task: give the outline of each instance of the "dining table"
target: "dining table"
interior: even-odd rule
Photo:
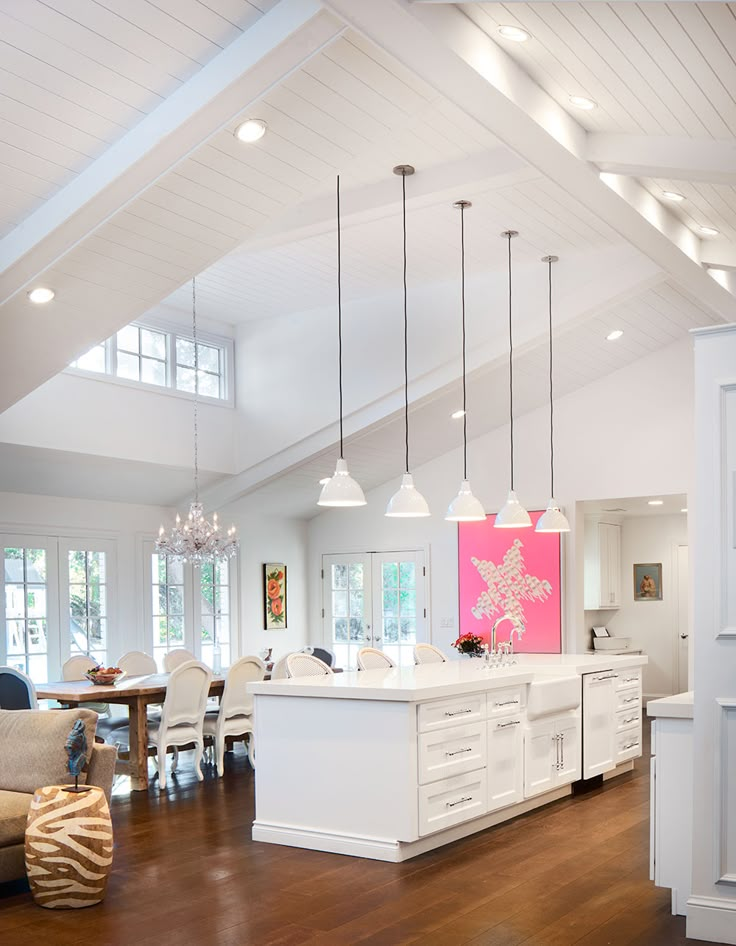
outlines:
[[[82,706],[87,702],[127,705],[129,714],[129,757],[128,761],[118,760],[115,771],[130,777],[132,791],[148,791],[148,729],[147,706],[164,702],[170,673],[158,673],[143,676],[127,676],[115,684],[107,685],[97,685],[88,680],[51,682],[35,686],[38,699],[55,700],[66,706]],[[222,674],[211,677],[209,697],[222,697],[226,678]]]

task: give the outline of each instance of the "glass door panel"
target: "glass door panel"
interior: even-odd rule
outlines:
[[[379,647],[399,665],[412,665],[414,661],[414,647],[417,642],[426,640],[426,618],[424,606],[424,585],[423,552],[402,552],[398,553],[373,553],[373,569],[375,581],[374,613],[380,617],[375,625],[374,645]]]
[[[358,649],[370,643],[371,628],[370,617],[370,590],[371,584],[370,555],[329,555],[323,557],[323,570],[325,639],[328,647],[336,654],[336,665],[345,669],[355,669]]]

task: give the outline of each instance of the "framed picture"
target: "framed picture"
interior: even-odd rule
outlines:
[[[633,564],[634,601],[641,601],[662,600],[662,563],[657,563]]]
[[[287,572],[286,565],[282,563],[264,563],[263,568],[265,629],[285,629],[287,625]]]
[[[459,634],[472,633],[488,641],[492,625],[500,618],[507,614],[521,631],[519,638],[514,637],[514,649],[519,652],[561,653],[561,545],[559,533],[537,533],[534,529],[522,530],[495,529],[493,525],[494,516],[488,516],[485,521],[460,523],[458,529]],[[506,622],[498,628],[499,641],[507,641],[514,625]],[[529,512],[534,525],[541,515],[541,511]]]

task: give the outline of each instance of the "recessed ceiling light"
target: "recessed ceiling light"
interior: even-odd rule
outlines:
[[[684,507],[680,509],[681,513],[686,513],[688,512],[688,508],[686,507]]]
[[[583,110],[591,110],[597,107],[597,103],[595,101],[584,96],[572,95],[568,97],[571,105]]]
[[[236,138],[245,143],[253,143],[259,140],[265,135],[267,128],[267,123],[259,119],[249,119],[237,126],[234,133]]]
[[[26,293],[30,301],[35,304],[45,304],[53,300],[55,296],[54,290],[46,287],[38,287]]]
[[[451,418],[454,419],[459,419],[465,416],[466,412],[465,410],[460,409],[453,412],[452,411]]]
[[[606,340],[613,341],[617,340],[623,336],[624,332],[618,329],[612,331],[606,336]]]
[[[699,226],[699,232],[706,236],[715,236],[719,235],[719,231],[713,227],[707,226]]]
[[[504,38],[516,42],[526,42],[531,38],[531,34],[525,30],[517,26],[509,25],[503,25],[498,27],[498,33]]]
[[[670,191],[663,191],[662,196],[667,199],[676,202],[680,202],[685,199],[683,195],[676,192]]]
[[[650,500],[649,502],[648,500],[648,505],[653,506],[658,506],[663,505],[663,501],[661,500]]]

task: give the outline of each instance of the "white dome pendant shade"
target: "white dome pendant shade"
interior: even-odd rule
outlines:
[[[413,476],[409,473],[404,473],[400,488],[390,499],[385,513],[386,517],[405,518],[417,518],[430,516],[429,508],[426,500],[414,485]]]
[[[546,510],[539,519],[534,530],[541,533],[561,533],[570,531],[569,522],[561,511],[554,497],[554,413],[553,390],[553,340],[552,317],[552,264],[558,261],[558,256],[546,256],[541,259],[548,267],[549,332],[549,390],[550,412],[550,461],[551,489],[552,497],[549,502]]]
[[[337,461],[334,474],[323,487],[317,505],[329,507],[350,507],[366,505],[366,500],[362,489],[349,473],[347,463],[341,456]]]
[[[327,507],[354,507],[367,505],[361,486],[350,476],[343,452],[343,395],[342,372],[342,316],[341,293],[341,226],[340,203],[340,179],[338,174],[336,184],[337,232],[337,277],[338,299],[338,360],[339,406],[340,452],[334,475],[324,484],[317,505]]]
[[[403,310],[404,332],[404,375],[405,469],[400,488],[390,499],[384,516],[395,518],[414,518],[427,517],[431,514],[426,500],[416,488],[409,467],[409,427],[408,404],[408,301],[407,297],[406,204],[406,177],[414,174],[415,169],[410,165],[399,165],[393,168],[394,173],[402,177],[402,215],[403,237]]]
[[[513,400],[513,346],[512,323],[512,259],[511,242],[513,238],[518,236],[518,231],[507,230],[500,235],[508,241],[508,319],[509,341],[509,400],[510,422],[510,488],[506,502],[496,516],[494,523],[495,528],[525,528],[533,526],[528,512],[519,502],[514,489],[514,423]]]
[[[464,211],[472,206],[471,202],[466,200],[458,200],[452,206],[460,210],[461,230],[461,295],[462,337],[462,371],[463,393],[462,418],[463,422],[463,477],[458,495],[453,499],[449,506],[445,517],[446,521],[457,522],[485,521],[486,517],[485,510],[481,503],[473,494],[467,476],[467,396],[466,373],[466,323],[465,300],[465,258]]]

